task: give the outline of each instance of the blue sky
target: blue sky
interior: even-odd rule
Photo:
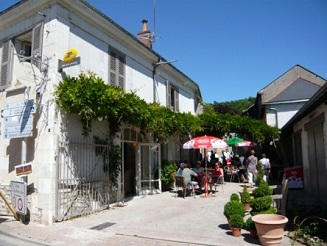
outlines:
[[[178,60],[173,65],[199,85],[204,102],[209,103],[230,101],[246,98],[250,96],[255,97],[257,92],[297,64],[302,66],[327,80],[327,0],[321,0],[89,0],[88,2],[101,11],[135,36],[142,28],[141,20],[147,19],[149,28],[156,33],[157,39],[152,48],[167,60]],[[17,2],[17,0],[0,0],[0,9],[2,10]]]

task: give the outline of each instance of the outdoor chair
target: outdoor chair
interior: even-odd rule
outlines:
[[[184,199],[189,191],[192,190],[193,196],[194,198],[195,196],[195,186],[190,183],[190,182],[187,184],[184,183],[184,177],[182,176],[175,176],[175,186],[176,188],[175,193],[175,197],[179,196],[178,195],[178,191],[179,191],[181,187],[182,189]]]
[[[231,182],[237,178],[239,183],[240,183],[240,179],[239,175],[238,170],[231,170],[230,182]]]
[[[215,180],[213,184],[214,185],[215,193],[217,192],[217,188],[220,186],[221,186],[223,193],[224,191],[224,176],[220,176],[222,177],[213,177]]]
[[[171,175],[171,176],[173,180],[173,187],[172,188],[175,193],[176,190],[176,184],[175,186],[176,183],[175,178],[176,180],[177,172],[173,172]]]

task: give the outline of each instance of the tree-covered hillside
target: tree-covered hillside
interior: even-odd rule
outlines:
[[[246,109],[253,105],[255,101],[255,97],[247,97],[249,98],[232,101],[222,102],[216,102],[215,100],[213,104],[206,104],[205,108],[204,109],[206,112],[214,110],[213,111],[221,114],[225,114],[228,113],[234,115],[242,115],[242,112]]]

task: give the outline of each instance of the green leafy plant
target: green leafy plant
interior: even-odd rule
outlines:
[[[95,136],[94,139],[94,143],[97,145],[95,149],[95,154],[98,156],[102,156],[103,166],[103,171],[108,175],[110,180],[113,185],[113,186],[118,187],[117,178],[119,174],[121,171],[121,149],[120,145],[115,145],[113,142],[108,139],[101,139]],[[106,151],[107,148],[109,148],[109,151]]]
[[[255,230],[256,230],[255,223],[252,221],[252,217],[248,217],[245,222],[244,225],[244,229],[248,231]]]
[[[254,198],[256,198],[266,196],[271,196],[273,192],[273,191],[266,182],[262,182],[262,184],[261,182],[257,188],[253,190],[253,194]]]
[[[167,189],[170,188],[170,187],[173,182],[172,172],[176,172],[177,167],[175,163],[172,161],[166,161],[168,160],[164,161],[163,160],[162,165],[161,177],[162,185],[163,189]]]
[[[300,205],[296,206],[294,219],[293,223],[295,227],[294,231],[290,236],[294,241],[301,242],[307,245],[326,245],[327,241],[327,233],[326,235],[327,227],[327,210],[320,205],[313,204],[315,205]]]
[[[245,213],[243,204],[238,201],[234,200],[232,200],[228,202],[224,205],[224,215],[228,220],[232,214],[238,214],[244,217]]]
[[[259,187],[261,183],[266,183],[263,178],[264,176],[264,172],[262,163],[259,161],[258,161],[256,166],[257,172],[257,177],[255,181],[256,186],[258,186]]]
[[[155,133],[157,142],[166,142],[170,136],[175,134],[180,135],[194,135],[195,133],[202,134],[204,129],[210,129],[210,134],[219,135],[231,132],[237,132],[250,135],[259,142],[270,141],[280,137],[280,132],[278,128],[269,126],[261,121],[244,116],[216,113],[212,111],[195,116],[190,113],[184,113],[174,112],[167,108],[155,103],[148,104],[134,92],[128,93],[121,88],[107,85],[102,78],[91,72],[78,74],[78,77],[66,77],[59,83],[54,93],[56,102],[60,108],[70,114],[77,114],[80,118],[83,129],[83,135],[88,136],[92,129],[92,121],[100,118],[106,120],[109,125],[108,129],[110,138],[116,134],[120,129],[122,124],[138,127],[142,133]]]
[[[275,214],[276,212],[276,210],[272,205],[273,200],[271,196],[265,196],[263,197],[255,198],[250,201],[250,205],[252,209],[251,211],[251,215],[264,214]]]
[[[234,193],[232,193],[230,197],[230,201],[238,201],[239,203],[240,199],[240,198],[238,194]]]
[[[243,228],[244,224],[243,216],[239,214],[232,214],[231,216],[230,214],[229,220],[230,226],[233,228]]]
[[[299,223],[295,223],[297,227],[295,231],[295,235],[301,238],[306,244],[311,245],[325,245],[324,242],[327,242],[326,230],[327,228],[327,219],[315,216],[311,216],[306,218]],[[297,218],[296,216],[295,221]]]
[[[245,187],[244,185],[243,190],[240,194],[240,198],[242,203],[244,204],[245,203],[249,203],[251,200],[251,196],[249,192],[248,193],[248,189],[246,185]]]

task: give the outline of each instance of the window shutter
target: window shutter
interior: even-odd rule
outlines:
[[[123,56],[119,56],[119,59],[116,61],[119,63],[118,68],[118,86],[122,88],[123,90],[125,86],[124,82],[125,80],[125,60]]]
[[[112,86],[116,86],[121,87],[123,90],[125,86],[125,59],[124,55],[123,55],[109,47],[109,85]]]
[[[171,105],[170,106],[171,102],[171,85],[167,79],[167,101],[166,105],[169,109]]]
[[[112,86],[116,86],[116,53],[114,51],[110,51],[109,57],[110,61],[109,68],[109,84]]]
[[[0,90],[3,90],[10,86],[12,77],[12,64],[13,48],[14,50],[13,44],[11,40],[8,40],[8,41],[2,44],[1,64],[1,71],[0,69],[1,75],[1,79]]]
[[[177,88],[175,91],[175,111],[179,112],[179,91]]]
[[[41,69],[42,53],[43,35],[43,23],[39,23],[38,25],[33,28],[32,33],[32,43],[31,54],[33,58],[31,62],[33,64],[39,68],[40,69]]]

